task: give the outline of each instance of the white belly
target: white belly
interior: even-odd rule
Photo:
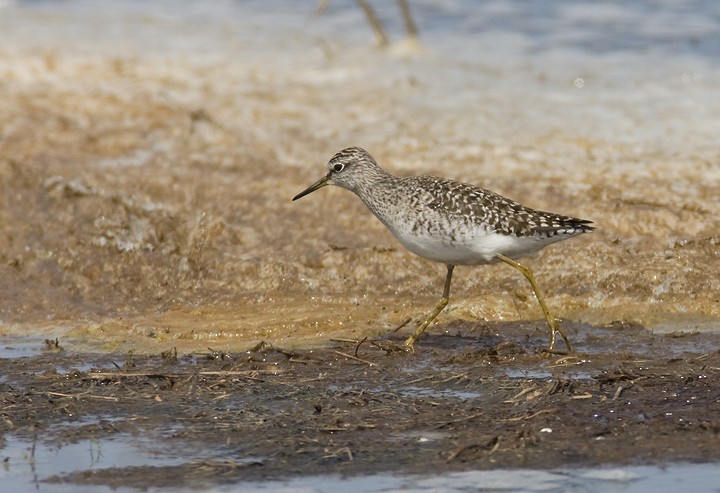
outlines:
[[[448,236],[434,235],[427,232],[414,233],[408,229],[395,231],[392,227],[391,231],[401,244],[410,251],[426,259],[454,265],[471,265],[498,262],[497,254],[502,254],[511,258],[517,258],[533,254],[543,248],[549,242],[537,237],[518,237],[490,232],[477,226],[472,230],[457,234],[453,239]]]

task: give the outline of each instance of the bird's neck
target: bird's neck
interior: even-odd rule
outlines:
[[[380,186],[395,182],[399,178],[384,170],[378,166],[367,169],[363,174],[362,181],[357,182],[352,190],[352,191],[362,198],[364,200],[376,190]]]

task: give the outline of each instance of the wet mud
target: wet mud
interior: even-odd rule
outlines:
[[[547,341],[542,321],[522,323],[472,323],[457,321],[437,326],[417,344],[415,355],[390,350],[393,342],[402,342],[402,330],[380,339],[336,341],[326,348],[289,350],[263,343],[246,352],[228,353],[211,349],[181,356],[172,349],[153,355],[74,354],[63,348],[63,339],[46,341],[40,356],[0,360],[1,435],[61,447],[89,439],[101,445],[119,435],[146,439],[156,453],[177,459],[172,465],[93,468],[51,475],[37,474],[39,482],[145,488],[156,486],[206,487],[211,484],[317,474],[420,473],[499,468],[552,468],[618,464],[660,464],[676,461],[707,461],[720,460],[720,388],[715,384],[720,373],[720,334],[699,331],[655,333],[640,326],[618,323],[600,327],[567,322],[563,324],[578,349],[576,353],[547,355],[538,350]],[[6,460],[6,468],[19,466]]]

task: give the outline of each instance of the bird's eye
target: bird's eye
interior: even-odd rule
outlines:
[[[344,168],[345,167],[344,164],[340,163],[338,163],[333,166],[333,170],[336,172],[341,172]]]

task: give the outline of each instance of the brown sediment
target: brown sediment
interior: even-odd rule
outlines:
[[[375,333],[430,310],[442,291],[443,267],[406,253],[351,193],[326,188],[299,204],[289,199],[321,175],[339,140],[321,137],[330,130],[317,99],[332,85],[337,104],[352,112],[370,111],[379,103],[358,96],[353,87],[372,82],[371,76],[353,73],[354,83],[340,86],[315,79],[292,79],[289,73],[255,67],[254,71],[231,70],[220,79],[209,76],[221,67],[130,59],[89,58],[79,66],[73,57],[52,51],[42,55],[18,52],[16,63],[2,65],[4,139],[0,151],[0,254],[1,334],[19,334],[38,329],[78,335],[91,343],[116,347],[113,337],[144,349],[143,336],[168,335],[185,341],[210,339],[236,349],[235,340],[248,338],[245,348],[263,338],[300,345],[349,331]],[[532,207],[593,219],[599,228],[593,234],[548,248],[537,258],[528,260],[554,314],[599,324],[630,319],[650,327],[720,320],[717,174],[697,152],[671,158],[662,151],[556,133],[527,133],[535,146],[454,141],[431,148],[381,144],[371,131],[353,134],[352,143],[366,145],[386,167],[400,174],[431,172],[493,188]],[[503,266],[457,268],[447,317],[474,320],[531,320],[540,315],[522,276]],[[394,99],[405,94],[402,89],[383,89],[373,97]],[[421,124],[409,110],[394,117],[409,125]],[[370,57],[372,70],[380,70],[387,59]],[[571,175],[565,169],[568,162],[577,160]]]

